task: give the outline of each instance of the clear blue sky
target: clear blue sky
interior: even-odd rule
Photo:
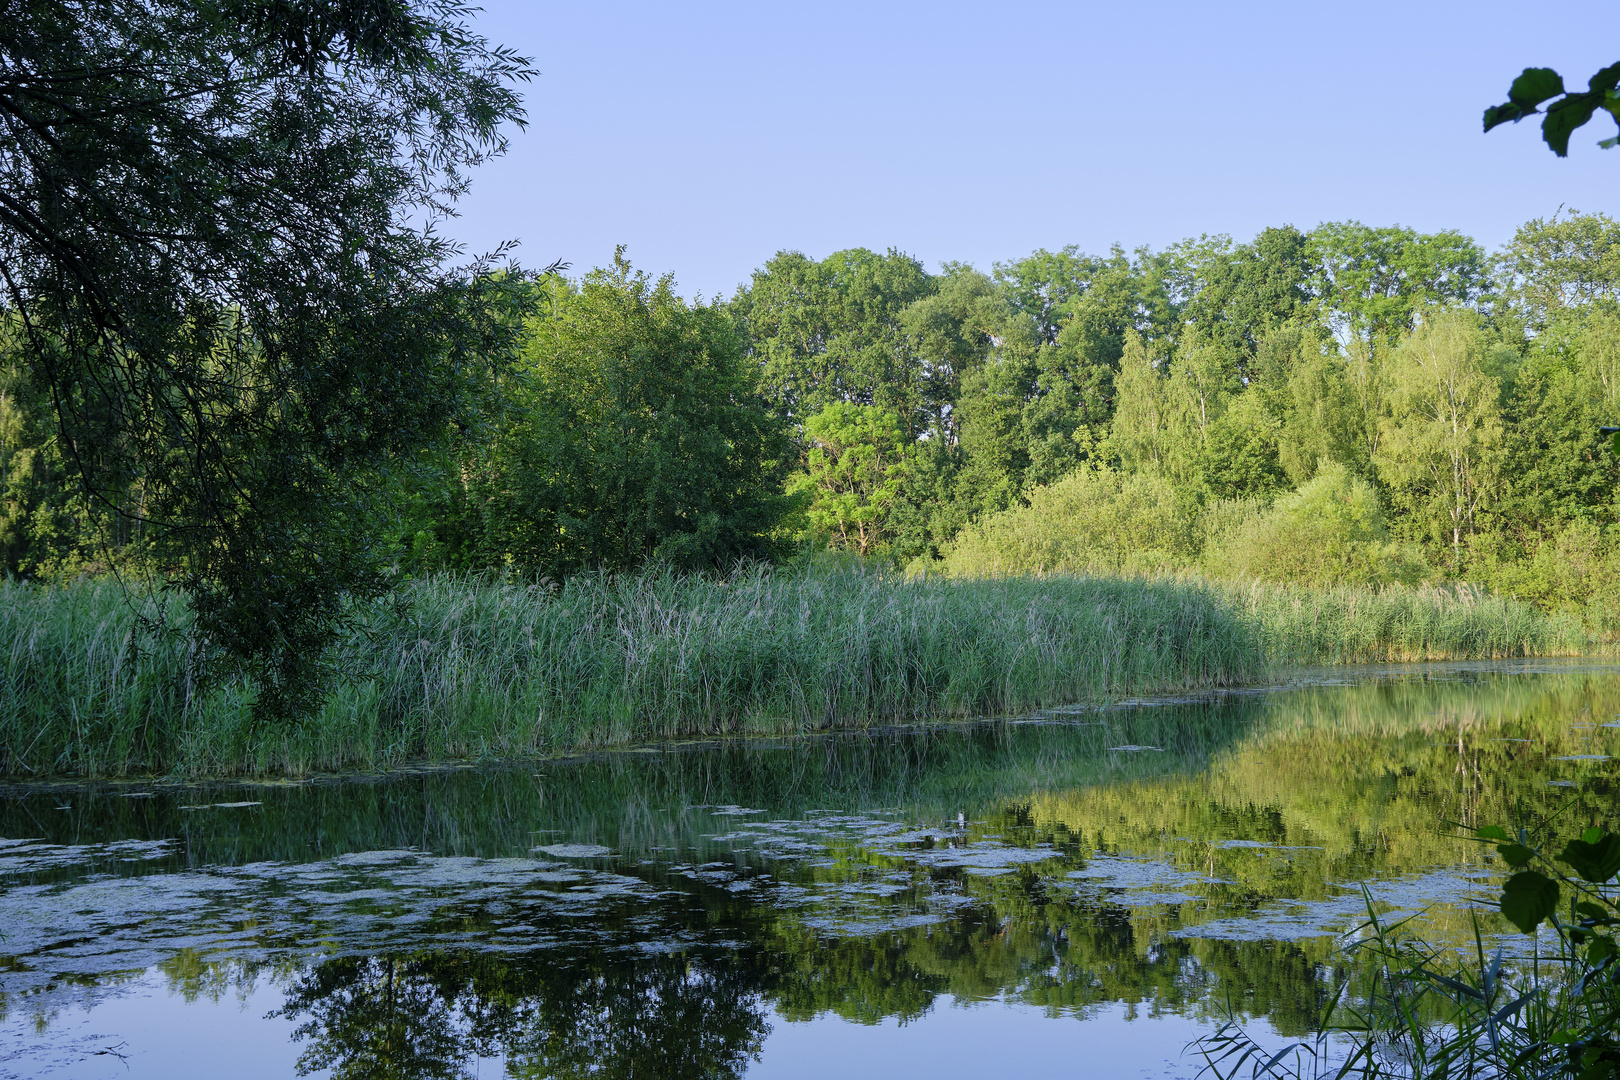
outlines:
[[[622,242],[639,268],[674,272],[684,294],[728,295],[778,249],[798,249],[817,258],[844,247],[901,248],[933,268],[948,259],[989,266],[1041,247],[1163,246],[1184,237],[1223,232],[1245,240],[1267,225],[1349,219],[1434,230],[1455,227],[1495,249],[1525,220],[1567,206],[1619,215],[1620,153],[1595,147],[1616,128],[1600,118],[1576,134],[1569,159],[1558,160],[1540,142],[1535,120],[1481,135],[1480,116],[1524,66],[1554,66],[1574,86],[1620,56],[1614,4],[1353,3],[842,3],[564,3],[488,0],[475,25],[490,38],[533,56],[543,74],[525,90],[531,123],[505,158],[482,168],[449,231],[478,251],[515,237],[526,266],[566,258],[577,272],[608,261]]]

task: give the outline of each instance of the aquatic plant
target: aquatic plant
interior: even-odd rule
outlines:
[[[1552,929],[1553,949],[1545,956],[1535,938],[1527,958],[1508,957],[1504,945],[1488,949],[1476,918],[1472,957],[1459,964],[1456,952],[1430,944],[1405,931],[1405,921],[1385,926],[1368,896],[1368,918],[1346,951],[1373,958],[1365,986],[1340,985],[1314,1038],[1275,1049],[1260,1046],[1234,1019],[1196,1042],[1210,1072],[1224,1080],[1246,1073],[1252,1077],[1356,1077],[1365,1080],[1551,1080],[1602,1080],[1620,1075],[1620,948],[1615,941],[1620,922],[1620,834],[1589,827],[1553,855],[1521,830],[1515,835],[1496,825],[1475,831],[1515,873],[1507,878],[1496,907],[1519,931],[1533,936],[1544,922]]]
[[[218,660],[178,612],[156,636],[142,628],[164,623],[165,594],[130,596],[109,581],[45,587],[13,582],[0,585],[0,774],[114,775],[153,770],[191,775],[386,766],[408,760],[531,756],[617,743],[731,733],[789,733],[939,718],[990,715],[1251,682],[1283,663],[1511,656],[1577,651],[1577,638],[1527,605],[1461,591],[1232,589],[1195,581],[1065,576],[976,579],[908,578],[853,569],[790,572],[748,569],[722,579],[664,573],[577,575],[563,585],[440,575],[405,583],[393,604],[367,605],[336,661],[348,675],[309,723],[274,727],[253,723],[250,684]]]
[[[1257,628],[1268,662],[1274,665],[1428,660],[1432,659],[1577,654],[1588,646],[1579,622],[1570,617],[1545,614],[1531,605],[1466,585],[1380,588],[1344,586],[1316,588],[1258,583],[1213,585],[1231,597]]]

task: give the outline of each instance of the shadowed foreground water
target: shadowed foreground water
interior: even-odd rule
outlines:
[[[931,729],[670,747],[510,766],[285,784],[12,786],[0,807],[0,1075],[80,1077],[771,1077],[1193,1076],[1202,1063],[1182,1047],[1233,1010],[1270,1042],[1307,1032],[1340,979],[1355,974],[1334,943],[1365,916],[1364,885],[1386,913],[1421,912],[1415,924],[1431,940],[1463,942],[1472,934],[1468,896],[1491,894],[1499,869],[1449,823],[1525,820],[1562,808],[1566,821],[1615,825],[1620,669],[1606,663],[1526,662],[1339,670],[1266,691]]]

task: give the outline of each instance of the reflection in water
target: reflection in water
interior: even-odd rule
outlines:
[[[326,960],[293,981],[280,1015],[304,1021],[295,1029],[295,1038],[309,1043],[297,1062],[302,1075],[329,1068],[333,1077],[357,1080],[401,1080],[407,1078],[456,1080],[470,1074],[462,1067],[469,1058],[492,1055],[496,1033],[509,1009],[489,1001],[470,987],[462,965],[449,958],[431,955],[402,959],[391,956]]]
[[[308,1043],[298,1063],[301,1075],[324,1069],[342,1080],[394,1080],[467,1077],[472,1058],[504,1056],[509,1076],[539,1078],[738,1077],[757,1056],[769,1027],[757,991],[756,973],[730,965],[697,964],[672,956],[645,956],[608,961],[600,954],[563,958],[509,960],[469,953],[421,953],[405,957],[347,958],[322,962],[291,981],[281,1015],[300,1021],[295,1037]]]
[[[439,771],[377,780],[202,789],[106,785],[64,790],[13,789],[0,811],[0,1021],[0,1036],[33,1018],[48,1042],[56,1010],[117,994],[133,972],[162,971],[178,1009],[269,983],[285,996],[265,1037],[297,1039],[302,1073],[349,1077],[463,1077],[489,1062],[517,1077],[738,1077],[765,1053],[772,1027],[835,1016],[859,1025],[919,1019],[941,1003],[996,1002],[1084,1025],[1116,1015],[1215,1018],[1231,1007],[1285,1036],[1307,1031],[1345,971],[1333,939],[1362,916],[1364,882],[1388,911],[1421,911],[1424,933],[1461,942],[1472,932],[1465,896],[1490,889],[1500,869],[1445,827],[1564,810],[1568,820],[1613,824],[1620,682],[1611,669],[1567,665],[1536,675],[1477,665],[1430,668],[1363,682],[963,727],[605,754],[516,769]],[[0,1052],[0,1073],[40,1071]]]
[[[895,934],[818,944],[808,940],[798,953],[769,950],[744,963],[740,955],[628,956],[610,960],[604,953],[537,959],[448,952],[322,961],[291,979],[279,1015],[297,1021],[295,1037],[304,1042],[299,1072],[369,1080],[469,1076],[473,1059],[502,1058],[507,1075],[522,1077],[738,1077],[758,1058],[774,1012],[783,1021],[805,1020],[830,1012],[857,1022],[920,1018],[941,994],[964,1000],[1002,988],[1010,975],[1029,1001],[1053,1016],[1077,1015],[1124,998],[1154,1016],[1205,1000],[1214,986],[1233,993],[1234,1004],[1266,1016],[1285,1034],[1304,1030],[1326,1004],[1320,958],[1298,945],[1222,941],[1203,951],[1180,941],[1150,956],[1137,955],[1127,921],[1115,917],[1085,941],[1064,943],[1062,934],[1033,935],[1029,926],[996,929],[982,921],[965,932]],[[1026,938],[1021,949],[1002,950],[996,938],[1010,931]]]

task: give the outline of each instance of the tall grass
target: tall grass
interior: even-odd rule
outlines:
[[[108,582],[50,588],[11,583],[0,586],[0,773],[13,775],[228,774],[381,767],[407,760],[538,755],[617,743],[741,732],[776,733],[992,714],[1245,682],[1278,663],[1571,652],[1566,633],[1524,604],[1453,592],[1249,590],[1185,581],[1065,576],[945,580],[846,571],[791,574],[757,571],[724,581],[660,574],[575,577],[560,589],[440,576],[403,586],[404,605],[369,608],[342,652],[349,673],[317,717],[297,727],[265,729],[250,723],[251,693],[241,681],[206,665],[180,617],[172,634],[154,638],[137,630],[140,618],[158,618],[159,597],[130,597]]]
[[[734,732],[782,732],[1000,712],[1240,681],[1257,673],[1262,653],[1248,626],[1212,591],[1194,584],[1105,580],[912,581],[860,572],[795,575],[755,572],[722,582],[674,575],[578,576],[560,590],[440,577],[405,586],[406,613],[376,607],[347,646],[345,661],[352,673],[313,722],[286,730],[253,730],[245,686],[227,678],[205,686],[184,633],[143,645],[121,592],[106,583],[49,590],[10,583],[0,594],[0,771],[116,773],[145,768],[193,773],[375,766],[406,759],[528,755],[617,742]]]
[[[1475,913],[1472,949],[1462,955],[1413,935],[1406,921],[1386,926],[1367,893],[1368,921],[1345,938],[1344,954],[1362,959],[1356,979],[1342,981],[1316,1025],[1315,1037],[1277,1050],[1260,1047],[1235,1019],[1195,1043],[1216,1080],[1268,1077],[1277,1080],[1604,1080],[1620,1076],[1620,980],[1616,974],[1616,929],[1620,927],[1620,836],[1599,827],[1586,828],[1558,854],[1534,846],[1527,832],[1488,826],[1476,831],[1476,839],[1499,842],[1497,854],[1518,871],[1505,881],[1497,906],[1503,916],[1527,935],[1547,921],[1555,948],[1544,952],[1544,939],[1531,938],[1527,949],[1493,941],[1489,949]]]
[[[1484,592],[1470,585],[1374,588],[1347,586],[1315,588],[1257,583],[1242,585],[1228,583],[1214,586],[1227,595],[1260,636],[1267,661],[1275,666],[1321,663],[1354,663],[1578,654],[1589,644],[1580,623],[1568,615],[1549,615],[1526,603]]]

